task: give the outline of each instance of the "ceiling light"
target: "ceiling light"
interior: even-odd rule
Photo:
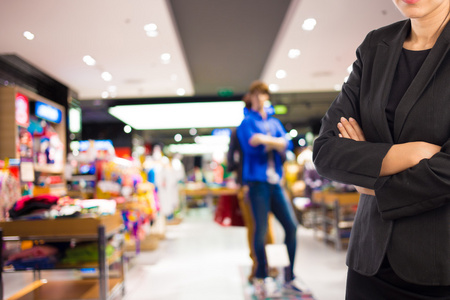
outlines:
[[[107,91],[103,91],[101,95],[102,98],[104,99],[109,97],[109,93]]]
[[[120,106],[115,106],[108,109],[109,113],[120,120],[138,130],[162,129],[191,128],[223,128],[236,127],[242,122],[244,103],[241,101],[226,101],[224,102],[179,103],[169,104],[122,105]]]
[[[269,84],[269,89],[271,92],[275,92],[279,91],[279,85],[277,84]]]
[[[301,147],[306,146],[306,140],[304,138],[300,138],[298,141],[298,145]]]
[[[288,57],[292,59],[294,59],[298,57],[298,55],[299,57],[301,53],[299,49],[290,49],[288,53]]]
[[[162,53],[160,57],[163,64],[164,62],[165,64],[170,63],[171,57],[172,56],[168,53],[163,53],[163,55]]]
[[[177,134],[174,136],[174,140],[177,142],[180,142],[182,139],[182,135],[181,134]]]
[[[285,78],[287,74],[285,70],[278,70],[276,73],[276,77],[279,79],[281,79]]]
[[[25,31],[23,34],[24,37],[29,40],[33,40],[35,36],[34,35],[34,34],[28,31]]]
[[[197,130],[195,128],[191,128],[189,131],[190,135],[193,136],[197,134]]]
[[[302,26],[302,29],[306,31],[310,31],[314,29],[317,23],[315,19],[313,18],[309,18],[305,20]]]
[[[339,91],[341,90],[341,84],[335,84],[334,86],[334,90]]]
[[[89,66],[94,66],[96,63],[95,59],[93,58],[89,55],[85,55],[83,58],[83,61]]]
[[[147,36],[152,37],[157,37],[159,33],[157,29],[157,25],[153,23],[149,23],[144,26],[144,30],[146,31]]]
[[[102,72],[101,76],[103,80],[107,81],[111,81],[112,79],[112,75],[108,72]]]
[[[125,125],[124,128],[124,132],[128,134],[128,132],[129,134],[132,130],[131,126],[127,125]]]
[[[144,27],[144,30],[147,31],[156,31],[157,29],[157,25],[153,23],[149,23],[150,24],[146,24]]]
[[[181,96],[185,95],[186,91],[185,93],[185,89],[181,88],[179,88],[178,90],[177,88],[176,94],[180,96]]]
[[[289,135],[293,138],[297,137],[298,133],[299,132],[295,129],[293,129],[289,131]]]

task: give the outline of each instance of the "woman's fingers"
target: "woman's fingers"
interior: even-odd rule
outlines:
[[[349,118],[349,120],[348,120],[355,132],[358,138],[358,140],[363,141],[365,141],[365,137],[363,132],[361,128],[357,122],[354,118]]]
[[[355,119],[351,118],[348,120],[345,118],[343,116],[338,124],[338,129],[342,137],[352,139],[356,141],[365,141],[364,133],[363,132],[361,128]]]
[[[343,124],[340,121],[337,126],[340,133],[339,136],[345,138],[350,138],[350,136],[347,131]]]

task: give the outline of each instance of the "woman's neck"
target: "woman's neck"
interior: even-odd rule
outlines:
[[[411,19],[411,32],[409,37],[405,40],[404,44],[404,48],[411,50],[424,50],[432,48],[436,42],[439,36],[445,27],[449,20],[450,9],[446,12],[440,12],[435,15],[431,16],[427,18],[415,18]]]

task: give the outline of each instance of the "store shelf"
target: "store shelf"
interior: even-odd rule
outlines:
[[[17,293],[9,299],[36,300],[44,299],[48,300],[59,299],[98,299],[105,300],[114,298],[117,288],[124,293],[124,286],[123,241],[111,257],[106,258],[106,248],[107,240],[123,228],[122,216],[119,214],[95,217],[43,220],[20,220],[4,222],[0,222],[1,248],[4,242],[19,240],[66,241],[90,241],[98,243],[98,261],[90,263],[70,264],[64,264],[56,265],[54,269],[69,269],[96,268],[98,272],[97,278],[87,280],[59,281],[48,282],[44,279],[33,283]],[[109,273],[109,266],[118,263],[120,276],[111,277]],[[3,272],[1,268],[0,277]],[[3,295],[3,288],[0,293]]]
[[[99,282],[95,279],[84,279],[82,280],[75,280],[53,281],[39,280],[32,283],[24,288],[15,295],[6,300],[67,300],[72,299],[98,299],[99,291]],[[120,279],[116,278],[108,279],[108,292],[112,295],[118,293],[124,283]]]
[[[64,218],[45,220],[20,220],[0,222],[0,227],[3,231],[3,236],[5,240],[19,239],[24,240],[33,240],[37,239],[50,240],[84,239],[92,239],[98,236],[98,226],[104,226],[106,236],[109,236],[118,231],[122,225],[122,218],[120,214],[116,214],[114,215],[107,215],[99,217],[77,218]]]

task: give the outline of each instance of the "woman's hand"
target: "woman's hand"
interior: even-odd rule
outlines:
[[[341,137],[355,140],[356,141],[365,141],[365,137],[363,132],[356,120],[350,117],[347,121],[347,118],[341,117],[340,121],[337,125],[339,132],[340,132],[339,137]]]
[[[365,194],[375,196],[375,191],[371,189],[366,188],[358,186],[354,186],[357,192],[361,194]]]
[[[356,141],[365,141],[365,137],[363,132],[361,128],[355,119],[351,118],[347,119],[343,117],[342,117],[337,125],[338,128],[340,133],[338,137],[352,139]],[[362,187],[356,186],[354,186],[357,192],[361,194],[364,194],[376,196],[374,190]]]

